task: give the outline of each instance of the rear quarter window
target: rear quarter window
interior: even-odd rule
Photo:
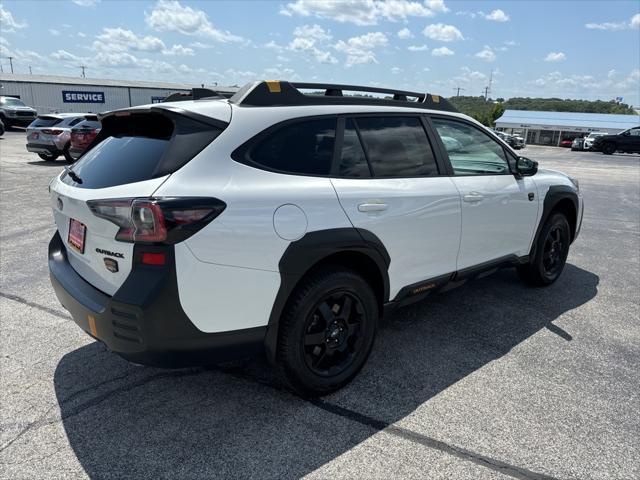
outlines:
[[[295,121],[278,126],[257,137],[235,152],[233,158],[240,162],[268,170],[286,173],[304,175],[330,175],[335,140],[336,118],[325,118],[320,119]]]

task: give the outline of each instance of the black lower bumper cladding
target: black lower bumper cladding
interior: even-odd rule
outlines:
[[[107,295],[86,282],[72,267],[68,260],[67,252],[60,235],[56,232],[49,245],[49,264],[51,283],[60,302],[70,313],[74,321],[86,332],[103,343],[111,350],[126,359],[135,363],[164,367],[179,367],[214,363],[263,353],[266,327],[261,327],[217,333],[205,333],[197,329],[180,306],[175,268],[174,250],[171,246],[144,247],[145,251],[165,253],[167,262],[162,266],[143,265],[135,261],[133,269],[120,289],[112,296]],[[134,259],[141,257],[140,246],[134,248]],[[211,313],[215,316],[215,305],[211,305]]]

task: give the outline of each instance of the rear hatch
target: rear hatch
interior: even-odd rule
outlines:
[[[149,109],[133,109],[111,113],[102,117],[102,129],[80,160],[53,180],[50,186],[50,199],[58,231],[66,247],[70,264],[78,274],[95,287],[109,295],[113,295],[131,272],[134,236],[122,218],[131,218],[132,205],[150,197],[169,176],[188,162],[217,137],[225,126],[224,122],[169,107],[153,107]]]
[[[61,129],[55,127],[63,121],[63,118],[47,115],[43,115],[37,117],[27,128],[27,141],[29,144],[40,145],[53,145],[55,137],[62,133]]]

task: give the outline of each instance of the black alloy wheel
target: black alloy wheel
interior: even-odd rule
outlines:
[[[370,284],[358,273],[337,265],[328,265],[310,274],[301,281],[292,294],[284,311],[278,327],[277,366],[282,380],[289,388],[304,396],[316,396],[328,394],[342,387],[351,381],[364,365],[373,346],[379,314],[378,300]]]
[[[303,346],[306,365],[312,372],[322,376],[334,376],[343,372],[353,363],[356,353],[362,345],[363,337],[360,329],[364,313],[362,302],[353,294],[344,290],[331,293],[321,300],[307,319]]]
[[[526,283],[536,286],[549,286],[558,279],[564,268],[569,251],[571,240],[571,233],[569,224],[566,217],[563,213],[557,212],[551,215],[543,227],[535,243],[532,255],[528,263],[517,268],[518,274]]]

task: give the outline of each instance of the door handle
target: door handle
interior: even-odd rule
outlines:
[[[481,201],[485,198],[484,197],[483,195],[477,192],[469,192],[471,193],[463,195],[463,199],[465,202],[472,203],[476,203]]]
[[[361,212],[379,212],[384,211],[387,209],[388,205],[384,203],[363,203],[358,205],[358,211]]]

